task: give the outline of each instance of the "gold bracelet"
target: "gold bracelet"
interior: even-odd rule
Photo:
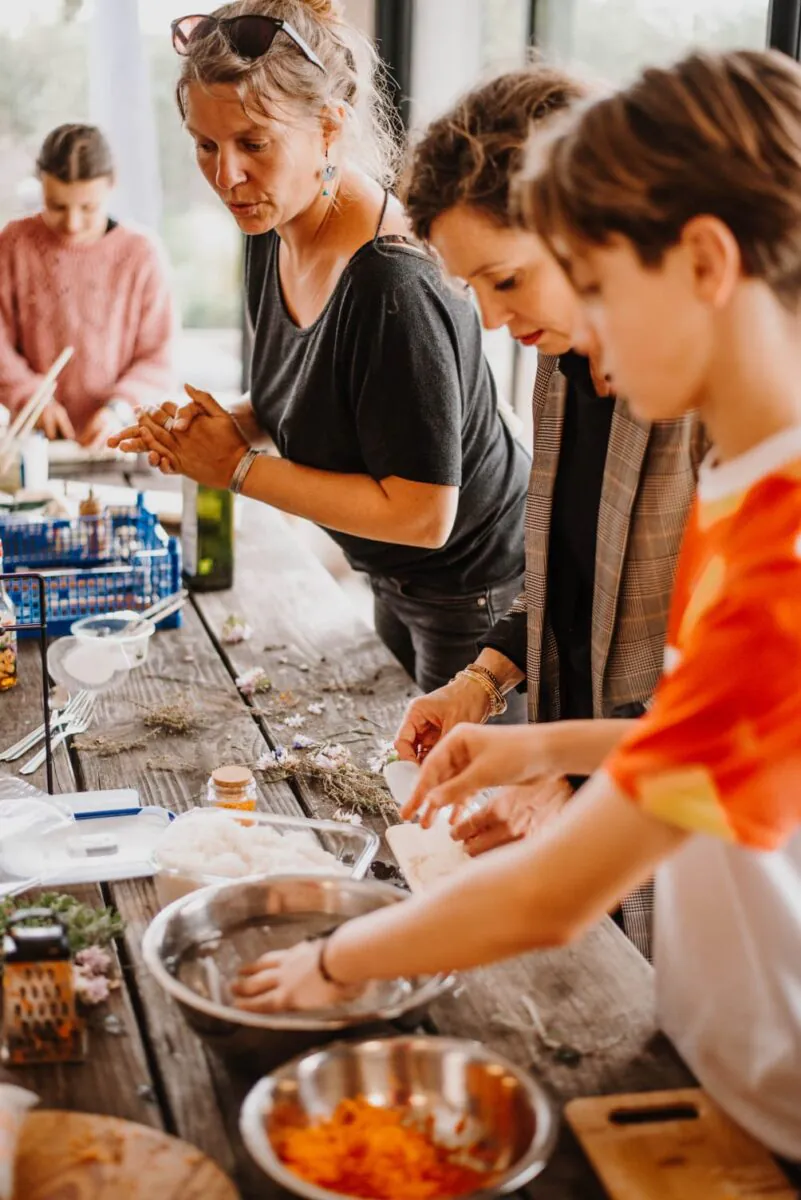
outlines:
[[[468,669],[472,672],[479,672],[485,676],[502,697],[504,694],[502,686],[496,675],[487,667],[477,662],[470,663]]]
[[[476,668],[471,664],[458,673],[455,678],[463,677],[474,681],[484,690],[490,701],[490,711],[485,719],[502,715],[507,709],[507,703],[503,695],[482,670]]]

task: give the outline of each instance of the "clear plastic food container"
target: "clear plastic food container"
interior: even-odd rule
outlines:
[[[347,875],[353,879],[363,879],[378,851],[381,839],[371,830],[345,823],[256,812],[239,812],[232,810],[196,808],[176,818],[162,840],[165,845],[163,858],[160,845],[153,852],[154,879],[159,903],[163,907],[182,896],[201,887],[269,874],[304,873],[303,869],[289,861],[284,869],[274,863],[259,869],[257,864],[245,873],[228,874],[205,870],[197,862],[183,867],[166,861],[168,847],[180,850],[181,838],[193,830],[192,839],[186,837],[187,844],[194,839],[199,822],[217,822],[221,819],[235,822],[245,829],[256,827],[269,828],[281,834],[294,833],[308,834],[320,848],[333,855],[337,862],[347,869]],[[311,872],[325,873],[324,866],[308,867]]]
[[[116,668],[130,669],[142,665],[147,657],[150,640],[156,629],[154,622],[142,618],[140,614],[129,610],[124,610],[105,614],[96,614],[74,622],[71,627],[71,633],[79,642],[90,645],[96,653],[110,655]]]

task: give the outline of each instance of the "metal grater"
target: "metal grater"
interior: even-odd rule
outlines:
[[[3,1021],[0,1057],[9,1066],[45,1063],[82,1061],[86,1054],[86,1029],[77,1013],[69,946],[64,925],[49,908],[31,908],[13,913],[4,945],[3,1000]],[[23,923],[34,919],[48,921],[46,925],[30,926]]]

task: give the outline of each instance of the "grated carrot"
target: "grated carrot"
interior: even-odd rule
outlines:
[[[373,1106],[363,1097],[341,1101],[331,1118],[303,1127],[279,1125],[271,1130],[272,1145],[281,1161],[298,1176],[325,1189],[362,1200],[447,1200],[488,1187],[490,1174],[467,1166],[457,1160],[466,1151],[449,1149],[435,1142],[430,1128],[423,1130],[410,1125],[408,1113],[403,1110]]]

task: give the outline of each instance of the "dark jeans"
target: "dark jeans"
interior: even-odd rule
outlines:
[[[371,577],[374,599],[375,625],[377,634],[426,694],[443,685],[477,656],[477,642],[508,609],[523,587],[522,577],[494,587],[457,595],[447,595],[432,589],[382,577]],[[513,691],[506,695],[508,709],[499,722],[507,724],[526,723],[526,695]]]

